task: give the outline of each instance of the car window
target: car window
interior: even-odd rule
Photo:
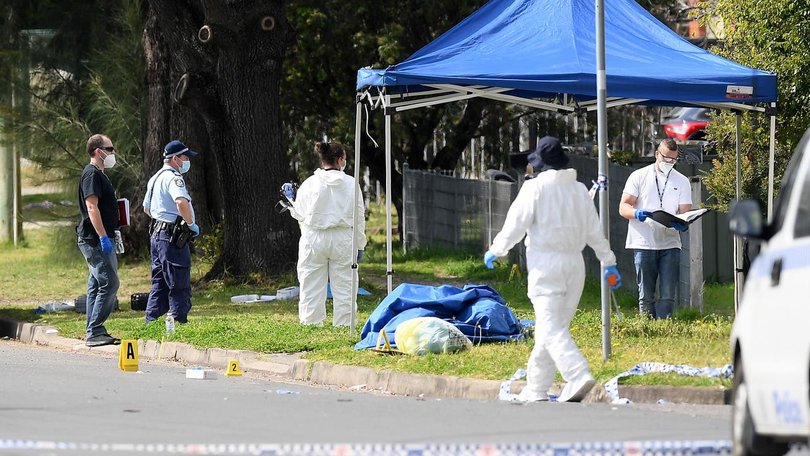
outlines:
[[[805,146],[808,140],[808,135],[805,135],[795,149],[797,152],[792,156],[782,180],[782,185],[777,199],[773,218],[773,222],[769,229],[772,235],[780,231],[785,219],[790,200],[790,196],[795,186],[794,184]]]
[[[699,108],[691,107],[689,108],[685,108],[679,117],[686,120],[692,120],[707,121],[709,120],[708,113],[709,110],[705,108]]]
[[[806,171],[801,182],[797,182],[796,186],[801,188],[799,195],[799,201],[794,232],[794,237],[797,238],[810,236],[810,172]]]

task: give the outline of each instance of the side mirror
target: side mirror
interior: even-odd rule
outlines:
[[[738,200],[733,203],[729,215],[729,230],[734,234],[740,236],[758,239],[766,239],[765,226],[759,202],[755,200]]]

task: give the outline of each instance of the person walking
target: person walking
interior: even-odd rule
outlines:
[[[302,183],[296,195],[292,185],[286,183],[281,189],[291,204],[290,213],[299,223],[301,233],[298,256],[297,270],[300,287],[299,306],[299,320],[304,325],[322,325],[326,317],[327,282],[331,285],[333,300],[333,326],[348,326],[356,312],[352,305],[352,293],[357,293],[352,287],[353,263],[361,261],[367,241],[365,233],[365,206],[359,186],[353,177],[343,172],[346,165],[346,154],[341,145],[318,141],[315,145],[315,151],[320,157],[321,167]],[[356,244],[358,250],[352,252],[353,209],[357,211]]]
[[[629,220],[625,247],[633,251],[639,297],[639,313],[651,318],[660,319],[670,318],[674,310],[679,282],[681,243],[680,232],[688,231],[688,223],[674,223],[671,229],[650,219],[651,211],[662,210],[674,214],[687,212],[692,208],[691,188],[688,178],[674,169],[678,156],[678,148],[674,140],[668,139],[661,142],[656,151],[656,161],[652,164],[634,171],[627,180],[619,206],[620,215]],[[655,299],[656,286],[659,291],[659,300]]]
[[[601,230],[601,225],[593,202],[585,185],[576,180],[576,170],[568,168],[568,160],[557,137],[545,136],[539,142],[531,163],[537,175],[533,179],[525,181],[509,210],[503,227],[484,256],[485,266],[492,269],[495,258],[507,255],[510,249],[525,236],[528,276],[528,294],[535,312],[535,343],[528,361],[526,385],[518,396],[519,400],[528,402],[549,400],[548,392],[558,368],[566,383],[558,399],[559,402],[577,402],[583,399],[595,383],[587,362],[570,334],[570,324],[578,306],[584,285],[585,269],[582,251],[586,245],[590,246],[605,268],[605,278],[614,289],[621,286],[621,277],[615,265],[617,260]]]
[[[188,192],[183,176],[191,167],[190,159],[199,154],[178,140],[172,140],[164,148],[164,166],[150,178],[144,200],[144,212],[152,218],[150,233],[151,270],[152,286],[148,298],[145,319],[148,324],[167,313],[178,323],[186,323],[191,306],[191,282],[190,278],[191,256],[188,244],[183,242],[172,241],[175,230],[189,229],[193,237],[199,236],[200,230],[196,222],[191,197]]]
[[[78,246],[88,266],[89,272],[87,290],[86,313],[86,345],[91,347],[115,344],[120,344],[120,340],[110,335],[104,325],[115,305],[117,292],[119,288],[118,263],[114,247],[116,232],[119,227],[119,217],[115,190],[105,170],[115,166],[116,160],[114,146],[110,138],[102,134],[94,134],[87,140],[86,149],[91,161],[83,170],[78,187],[78,202],[80,213],[80,221],[77,226]]]

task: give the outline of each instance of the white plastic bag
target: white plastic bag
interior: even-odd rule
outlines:
[[[395,336],[397,348],[403,352],[420,356],[429,353],[452,353],[471,348],[472,343],[459,329],[450,323],[435,317],[418,317],[406,321],[397,325]]]

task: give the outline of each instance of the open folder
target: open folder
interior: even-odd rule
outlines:
[[[119,224],[121,227],[130,225],[130,201],[126,198],[119,198],[117,201],[118,206]]]
[[[711,209],[705,208],[699,208],[701,209],[696,209],[679,214],[672,214],[663,210],[652,211],[650,217],[657,222],[669,228],[672,227],[673,222],[677,222],[681,223],[690,224],[701,217]]]

